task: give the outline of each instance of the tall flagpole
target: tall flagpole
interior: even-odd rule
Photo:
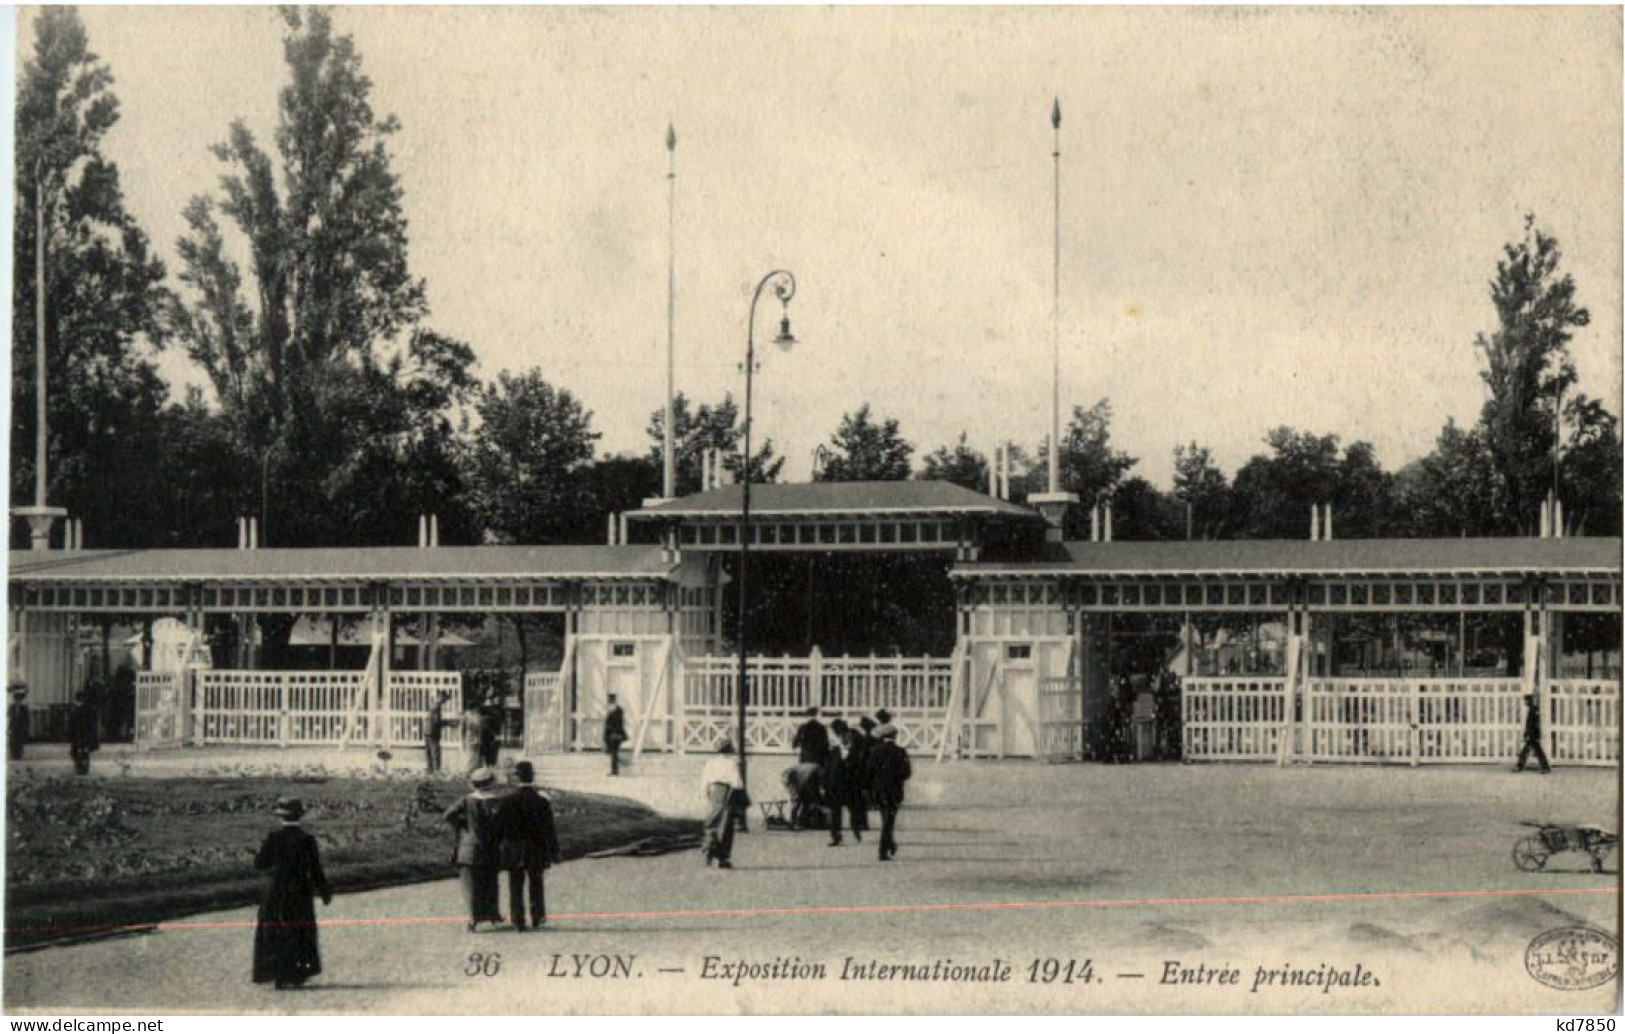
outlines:
[[[663,487],[662,498],[670,499],[676,496],[674,409],[675,381],[674,356],[675,270],[675,171],[674,156],[676,141],[674,127],[669,124],[666,139],[668,159],[668,308],[667,377],[663,443]]]
[[[1048,491],[1053,494],[1061,491],[1059,472],[1059,452],[1061,436],[1060,395],[1060,162],[1061,157],[1059,132],[1061,121],[1061,113],[1057,96],[1054,102],[1051,119],[1054,132],[1054,224],[1053,257],[1052,332],[1053,371],[1052,394],[1052,424],[1048,455]]]
[[[1060,339],[1060,136],[1061,112],[1057,96],[1052,107],[1051,120],[1054,136],[1054,216],[1052,312],[1052,419],[1047,448],[1048,460],[1048,491],[1030,495],[1027,500],[1043,514],[1049,526],[1047,535],[1051,541],[1060,541],[1064,538],[1066,513],[1077,500],[1076,495],[1062,488],[1059,455],[1061,444]]]

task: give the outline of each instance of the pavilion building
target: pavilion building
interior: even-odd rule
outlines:
[[[806,708],[834,717],[891,711],[910,750],[938,758],[1098,759],[1121,752],[1123,728],[1149,719],[1142,704],[1160,690],[1178,701],[1162,721],[1185,761],[1506,762],[1520,744],[1524,694],[1537,693],[1554,763],[1618,764],[1622,541],[1611,538],[1141,542],[1061,541],[1056,516],[941,481],[752,485],[749,596],[741,614],[734,579],[741,543],[740,485],[652,503],[610,521],[612,544],[597,546],[439,546],[326,549],[89,550],[12,552],[9,565],[10,673],[28,684],[36,712],[65,705],[83,678],[83,630],[174,617],[193,631],[194,644],[181,668],[137,674],[137,745],[416,745],[430,698],[464,688],[436,644],[442,625],[480,615],[527,614],[552,623],[563,645],[560,663],[524,674],[523,747],[531,753],[597,749],[610,694],[624,707],[633,751],[705,752],[734,728],[740,631],[750,650],[749,749],[785,753]],[[247,647],[255,621],[363,622],[371,646],[365,667],[263,670]],[[402,628],[417,637],[406,664]]]

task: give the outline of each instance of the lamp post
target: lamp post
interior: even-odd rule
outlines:
[[[757,304],[767,288],[771,286],[786,311],[773,342],[786,351],[796,343],[790,329],[787,307],[795,292],[796,286],[794,276],[786,270],[774,270],[761,279],[753,293],[747,329],[747,352],[745,364],[745,402],[741,472],[742,494],[737,591],[739,669],[735,695],[739,766],[741,782],[745,782],[747,761],[746,718],[749,699],[748,669],[747,570],[750,538],[752,397],[755,356],[754,333]]]
[[[282,437],[278,437],[267,446],[262,456],[261,504],[259,533],[257,537],[256,545],[263,547],[268,545],[268,483],[269,463],[272,453],[281,447],[283,443]]]

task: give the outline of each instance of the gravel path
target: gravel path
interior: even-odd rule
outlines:
[[[1559,991],[1535,982],[1525,967],[1532,937],[1581,922],[1617,935],[1618,875],[1590,876],[1578,855],[1552,859],[1572,871],[1520,874],[1509,859],[1522,819],[1613,825],[1619,806],[1615,771],[1567,769],[1546,778],[1487,768],[1355,769],[1248,766],[1052,766],[1015,762],[919,764],[900,826],[900,858],[879,864],[870,842],[828,849],[823,833],[753,832],[737,841],[735,871],[707,870],[695,854],[571,862],[549,874],[551,925],[539,934],[465,933],[453,881],[347,896],[321,912],[325,974],[306,990],[280,993],[248,983],[252,910],[204,915],[146,935],[7,957],[5,995],[8,1010],[451,1013],[896,1011],[1123,1012],[1585,1011],[1607,1007],[1615,990]],[[614,783],[584,766],[560,766],[557,783],[624,792],[676,807],[701,759],[670,759]],[[930,977],[938,962],[957,979],[908,979],[880,967],[913,964]],[[1356,986],[1272,985],[1326,975]]]

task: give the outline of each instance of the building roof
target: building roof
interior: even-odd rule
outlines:
[[[893,517],[975,515],[1041,522],[1043,518],[1032,510],[949,482],[933,481],[879,481],[752,484],[752,516],[805,518],[847,516]],[[655,503],[628,515],[632,519],[664,517],[693,518],[721,518],[740,514],[742,485],[734,484],[687,496]]]
[[[1047,544],[1044,555],[1030,560],[1005,560],[957,564],[954,576],[1063,574],[1084,577],[1196,576],[1233,574],[1289,576],[1334,574],[1349,575],[1515,574],[1548,573],[1587,575],[1618,575],[1621,569],[1621,538],[1504,538],[1182,541],[1164,542],[1072,542]]]
[[[261,580],[338,582],[407,579],[467,579],[666,578],[677,565],[663,556],[660,545],[577,545],[531,546],[487,545],[479,546],[330,548],[198,549],[47,551],[12,551],[8,560],[12,581],[246,581]]]

